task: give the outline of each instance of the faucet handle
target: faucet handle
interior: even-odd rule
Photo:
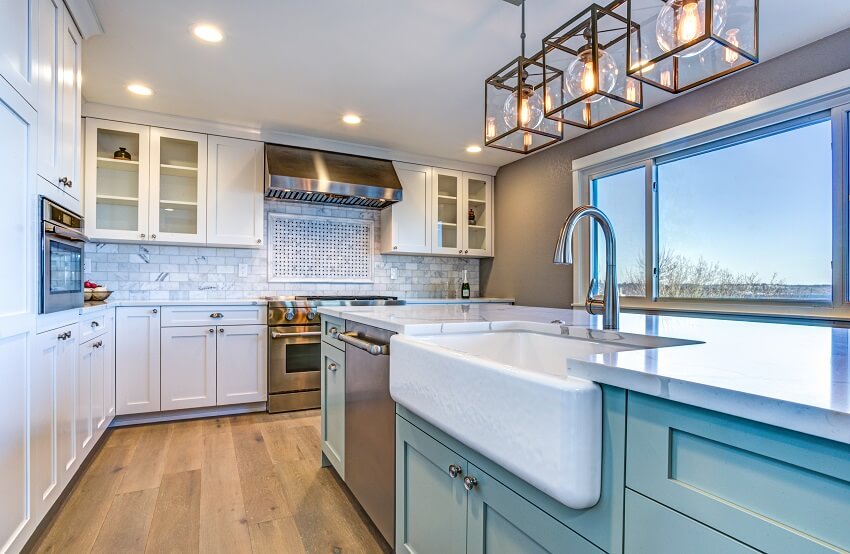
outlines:
[[[592,278],[590,283],[585,302],[585,307],[587,312],[592,315],[599,315],[603,313],[604,309],[604,300],[600,298],[596,298],[594,295],[598,283],[596,278]]]

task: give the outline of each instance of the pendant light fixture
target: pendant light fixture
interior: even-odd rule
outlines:
[[[542,51],[528,58],[525,54],[525,3],[521,3],[522,16],[521,49],[520,56],[514,59],[485,81],[485,110],[484,141],[486,146],[524,154],[529,154],[563,139],[563,125],[559,122],[545,118],[545,88],[548,83],[562,82],[563,73],[555,68],[544,68]]]
[[[642,86],[639,81],[627,75],[629,44],[629,26],[625,4],[621,0],[606,7],[594,4],[547,36],[543,41],[543,64],[546,83],[554,82],[556,74],[549,75],[550,67],[562,75],[558,84],[544,88],[546,111],[544,117],[588,129],[598,126],[636,111],[642,107]]]
[[[627,2],[629,27],[629,49],[628,74],[632,77],[672,93],[680,93],[742,69],[758,62],[758,0],[618,0]]]

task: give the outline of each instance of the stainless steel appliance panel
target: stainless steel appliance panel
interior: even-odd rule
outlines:
[[[354,341],[346,341],[345,450],[345,481],[351,491],[388,543],[394,547],[395,511],[395,405],[389,393],[389,349],[382,346],[389,346],[391,332],[352,322],[346,322],[346,335],[341,340],[353,337]]]
[[[321,377],[320,371],[321,355],[321,333],[319,323],[309,325],[298,325],[269,327],[269,393],[271,394],[319,389]]]
[[[80,307],[84,305],[83,277],[85,237],[82,232],[83,226],[82,218],[64,209],[45,198],[42,198],[41,212],[42,216],[41,264],[40,273],[41,280],[40,313],[50,313]]]

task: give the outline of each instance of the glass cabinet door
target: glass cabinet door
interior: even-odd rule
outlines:
[[[434,220],[432,245],[434,253],[463,254],[463,247],[461,210],[462,204],[462,173],[455,171],[434,168],[432,175],[432,188],[434,196],[434,207],[433,214]]]
[[[492,255],[491,239],[492,225],[492,177],[484,175],[478,175],[464,173],[464,196],[465,200],[463,212],[463,218],[465,231],[463,249],[464,255],[487,256]]]
[[[151,128],[151,179],[150,226],[151,240],[188,243],[204,243],[206,239],[206,194],[207,136],[192,133]]]
[[[92,119],[88,119],[86,131],[86,233],[90,238],[136,240],[148,238],[148,177],[149,127]]]

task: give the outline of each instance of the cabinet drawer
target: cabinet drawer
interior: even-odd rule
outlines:
[[[266,306],[260,305],[226,306],[208,305],[204,306],[176,306],[162,307],[162,327],[175,327],[221,325],[263,325],[267,324]]]
[[[80,331],[81,335],[80,339],[82,343],[99,336],[106,332],[106,311],[86,316],[81,316],[80,321]]]
[[[332,337],[333,332],[337,331],[341,333],[345,331],[344,321],[336,318],[324,315],[321,316],[322,341],[332,345],[341,350],[345,351],[345,343]]]
[[[741,543],[632,491],[626,490],[625,537],[624,554],[680,554],[686,552],[690,554],[713,554],[717,553],[732,554],[754,554],[758,552]]]
[[[806,553],[834,552],[835,548],[850,549],[850,529],[845,522],[850,509],[850,446],[805,435],[750,421],[636,393],[630,393],[628,408],[627,461],[627,487],[762,551]]]

